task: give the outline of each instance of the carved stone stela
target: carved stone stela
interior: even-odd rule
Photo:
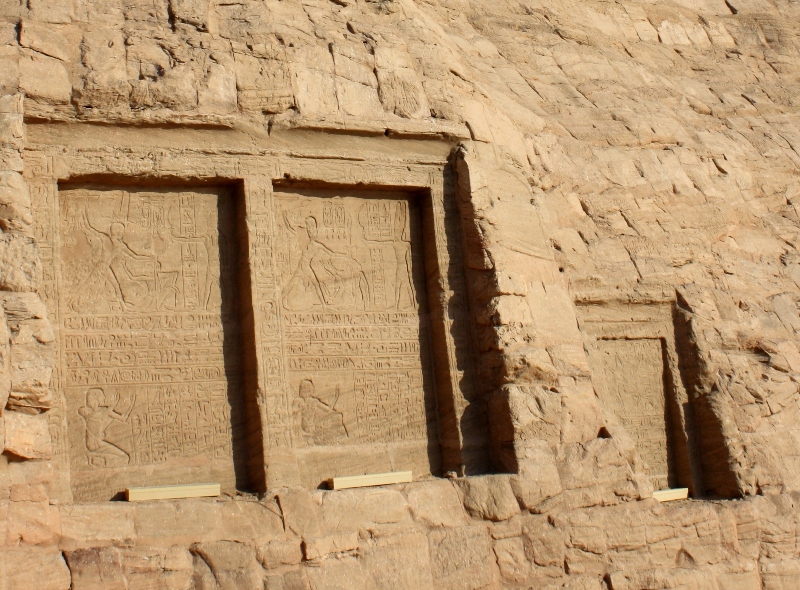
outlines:
[[[60,308],[61,366],[67,408],[72,486],[75,500],[106,500],[127,486],[214,481],[231,491],[237,485],[234,452],[240,431],[242,403],[241,350],[236,269],[235,204],[225,190],[101,190],[76,188],[61,191],[60,246],[61,270]]]
[[[614,339],[610,340],[598,340],[595,348],[589,356],[596,371],[603,375],[606,384],[605,391],[601,391],[601,398],[608,408],[613,411],[633,439],[637,449],[645,462],[655,489],[669,488],[669,460],[666,425],[665,405],[664,364],[661,339]]]
[[[415,477],[437,469],[438,453],[436,414],[419,211],[414,200],[397,193],[380,194],[325,190],[301,190],[274,193],[275,271],[280,290],[278,308],[265,318],[265,326],[280,325],[285,372],[286,412],[304,483],[316,486],[323,477],[367,470],[413,469]],[[281,430],[280,415],[271,418],[270,429]],[[278,368],[266,367],[267,376]]]

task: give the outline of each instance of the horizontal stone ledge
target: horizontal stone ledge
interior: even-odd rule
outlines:
[[[283,130],[303,130],[374,136],[381,135],[409,138],[418,138],[433,139],[451,138],[463,140],[470,140],[471,136],[466,125],[430,119],[413,121],[409,120],[366,120],[355,118],[338,117],[329,119],[296,118],[274,122],[270,129],[271,133]]]
[[[175,499],[219,496],[221,492],[221,487],[219,483],[206,483],[202,484],[171,485],[165,486],[135,487],[126,489],[125,495],[128,502],[139,501],[170,499]]]
[[[410,471],[395,472],[339,477],[330,478],[328,482],[331,489],[336,490],[394,484],[401,483],[410,483],[413,479],[411,470]]]

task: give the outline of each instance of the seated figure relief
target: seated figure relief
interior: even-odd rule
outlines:
[[[219,306],[220,280],[219,265],[214,259],[221,249],[227,249],[226,238],[213,229],[216,211],[199,203],[169,202],[158,196],[131,201],[129,193],[123,191],[120,197],[97,202],[90,199],[77,199],[71,203],[64,220],[67,248],[83,254],[66,268],[65,278],[73,289],[67,303],[70,311],[77,313],[95,313],[109,311],[169,311],[182,309],[213,309]],[[192,224],[185,224],[186,208],[191,208]]]
[[[316,218],[309,216],[304,220],[304,227],[307,240],[302,250],[295,270],[284,289],[283,301],[285,309],[299,311],[321,306],[325,308],[364,309],[369,301],[369,286],[365,275],[357,261],[347,254],[335,252],[318,239],[318,226]]]

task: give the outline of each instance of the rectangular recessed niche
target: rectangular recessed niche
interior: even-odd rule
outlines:
[[[224,492],[246,485],[244,431],[244,395],[242,331],[239,318],[237,217],[235,195],[226,188],[129,188],[70,186],[60,189],[60,373],[66,401],[71,484],[75,501],[108,500],[130,486],[220,482]]]
[[[393,144],[388,160],[382,148],[355,166],[351,159],[305,157],[312,152],[266,154],[261,148],[231,152],[228,133],[183,130],[202,139],[197,148],[165,146],[158,129],[130,129],[122,150],[109,160],[106,141],[96,141],[99,128],[78,126],[70,132],[76,146],[67,151],[49,127],[25,152],[34,213],[34,230],[42,257],[40,292],[57,327],[56,360],[50,382],[56,401],[49,414],[58,501],[96,501],[116,496],[126,488],[220,481],[224,490],[262,491],[288,485],[317,487],[331,477],[410,470],[418,477],[450,471],[480,473],[489,467],[482,390],[476,386],[469,304],[465,287],[459,215],[444,143]],[[307,309],[309,293],[297,294],[304,272],[290,285],[301,258],[286,256],[285,244],[308,245],[305,219],[310,213],[318,224],[320,241],[333,253],[308,263],[326,298],[324,307]],[[215,273],[199,249],[195,269],[193,243],[214,244],[215,235],[221,287],[219,308],[194,309],[210,301],[203,278]],[[219,200],[217,221],[192,234],[191,195]],[[97,232],[75,222],[77,202],[82,204]],[[89,285],[92,272],[105,275],[103,290]],[[202,344],[222,332],[222,345],[214,350]],[[213,371],[189,373],[188,368],[203,355],[202,367]],[[337,411],[347,423],[346,442],[337,423]],[[302,330],[315,333],[312,340],[297,339]],[[202,294],[195,293],[193,280],[204,285]],[[79,291],[92,292],[76,306]],[[159,241],[161,253],[145,246]],[[339,337],[319,340],[322,331]],[[308,365],[315,357],[327,364]]]
[[[577,305],[580,327],[586,340],[593,380],[602,404],[607,413],[613,414],[633,441],[656,490],[687,486],[692,492],[700,478],[699,462],[693,451],[695,433],[693,412],[683,383],[672,317],[672,307],[668,304],[609,304]]]
[[[316,487],[335,475],[351,475],[412,469],[416,476],[438,472],[440,463],[433,360],[425,275],[426,255],[436,255],[423,245],[420,205],[413,193],[320,188],[279,188],[274,194],[274,260],[279,296],[263,313],[261,330],[278,336],[280,357],[266,358],[266,381],[284,374],[267,393],[267,426],[273,447],[292,445],[303,485]]]

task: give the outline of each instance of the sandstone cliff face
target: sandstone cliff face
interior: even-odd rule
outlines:
[[[800,575],[799,293],[800,155],[798,6],[789,1],[561,2],[362,0],[0,0],[0,446],[0,588],[238,588],[511,587],[644,589],[657,588],[795,588]],[[76,440],[65,396],[58,203],[68,183],[112,182],[116,186],[192,186],[208,182],[243,183],[247,195],[273,195],[265,179],[426,191],[441,196],[448,237],[431,248],[448,252],[447,271],[425,278],[439,321],[449,373],[437,383],[439,402],[440,471],[452,476],[377,490],[338,492],[304,490],[302,459],[281,447],[279,429],[247,439],[265,496],[140,504],[82,503],[70,467],[70,440]],[[270,399],[258,368],[258,394],[246,411],[270,424]],[[660,505],[651,492],[666,487],[689,487],[694,500]],[[252,261],[260,256],[258,213],[248,210]]]

